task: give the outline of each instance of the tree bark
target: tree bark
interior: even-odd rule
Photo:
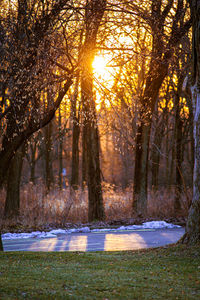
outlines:
[[[79,183],[79,143],[80,127],[79,123],[78,118],[74,119],[73,129],[72,138],[73,139],[72,146],[72,165],[71,182],[71,187],[74,189],[78,189]]]
[[[199,244],[200,242],[200,92],[197,92],[196,97],[196,104],[194,122],[194,132],[195,150],[195,154],[194,161],[195,159],[193,178],[193,195],[191,207],[190,206],[188,218],[186,226],[186,230],[185,234],[182,239],[182,242],[188,244]],[[194,94],[193,97],[195,97]]]
[[[78,76],[76,81],[74,93],[71,103],[72,117],[73,126],[72,135],[72,157],[71,176],[71,180],[70,184],[73,189],[78,189],[79,183],[79,139],[80,133],[79,114],[79,110],[77,113],[77,100],[78,94],[79,80],[79,76]]]
[[[189,0],[190,5],[191,13],[193,23],[192,24],[193,28],[192,33],[193,34],[192,38],[193,42],[192,47],[192,59],[193,57],[192,66],[192,85],[191,89],[193,106],[194,124],[194,130],[193,132],[195,145],[194,162],[193,185],[193,196],[192,203],[190,208],[187,222],[185,235],[183,236],[182,241],[183,243],[192,244],[200,244],[200,50],[199,46],[200,42],[200,0]]]
[[[182,162],[183,158],[182,143],[182,128],[183,126],[180,114],[180,97],[178,92],[177,91],[175,102],[176,111],[175,120],[175,141],[176,139],[175,145],[176,143],[175,155],[176,159],[175,160],[176,166],[175,185],[175,193],[174,208],[174,212],[176,215],[181,213],[181,202],[182,182]]]
[[[151,124],[149,123],[146,124],[142,123],[141,124],[138,128],[136,143],[135,167],[134,180],[133,206],[133,211],[138,213],[136,214],[145,216],[147,212],[147,188],[148,180],[147,182],[148,170],[148,164],[149,144],[150,132],[151,128]]]
[[[151,152],[152,152],[151,156],[152,160],[152,189],[156,191],[157,190],[158,190],[159,169],[160,165],[161,147],[163,138],[164,128],[164,118],[160,117],[162,118],[161,121],[155,122],[157,123],[156,125],[153,142],[152,148]],[[156,118],[158,118],[158,115],[156,115]],[[163,113],[161,114],[164,114],[164,110]]]
[[[13,158],[8,171],[7,186],[7,192],[5,205],[4,212],[4,218],[8,219],[17,217],[20,213],[20,188],[21,174],[23,162],[23,160],[25,153],[25,145],[22,145],[18,150]]]
[[[153,61],[149,72],[146,81],[146,86],[143,97],[141,101],[140,124],[137,130],[136,144],[135,165],[134,180],[133,203],[133,213],[145,215],[147,211],[147,189],[148,181],[147,183],[148,173],[148,166],[149,144],[151,128],[152,116],[157,99],[159,90],[168,71],[168,66],[169,62],[167,62],[163,65],[158,61]]]
[[[35,146],[32,150],[31,148],[31,154],[30,169],[30,180],[34,185],[35,183],[35,175],[36,161],[36,157],[35,157],[36,155],[36,145],[33,146]]]
[[[58,127],[59,133],[59,143],[58,158],[59,164],[58,181],[58,185],[60,190],[62,190],[63,186],[63,140],[62,127],[61,129],[62,123],[62,121],[61,110],[59,106],[59,114],[58,119],[59,125],[58,123],[59,129]]]
[[[96,111],[94,95],[93,94],[93,71],[92,64],[94,59],[97,35],[98,30],[106,7],[106,1],[104,0],[96,1],[98,0],[92,0],[87,2],[85,15],[86,21],[86,30],[85,41],[83,46],[82,69],[81,84],[82,102],[84,119],[83,124],[83,131],[85,135],[87,170],[88,200],[89,205],[88,210],[88,221],[103,220],[105,216],[103,201],[101,182],[100,157],[99,158],[100,149],[100,145]]]
[[[52,127],[53,125],[51,121],[47,126],[44,127],[44,151],[45,169],[45,181],[47,190],[48,192],[51,188],[53,184],[54,180],[52,164]]]
[[[81,184],[82,190],[84,190],[86,182],[87,182],[87,168],[86,151],[86,129],[85,124],[83,124],[82,133],[82,173]]]

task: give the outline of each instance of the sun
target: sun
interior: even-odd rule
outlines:
[[[95,56],[92,66],[93,66],[93,69],[94,75],[100,79],[102,78],[103,79],[108,79],[108,77],[110,77],[107,67],[107,63],[106,59],[102,56]]]

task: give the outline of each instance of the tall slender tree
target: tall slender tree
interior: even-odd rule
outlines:
[[[70,184],[73,189],[77,189],[79,184],[79,146],[80,126],[80,105],[78,110],[77,108],[78,99],[79,79],[79,75],[77,75],[77,79],[76,79],[74,92],[71,99],[71,105],[72,123],[73,127],[72,132],[72,156],[71,175],[71,180]]]
[[[100,159],[99,155],[100,151],[100,143],[95,102],[93,91],[93,70],[92,65],[94,58],[96,49],[97,35],[102,18],[106,8],[106,0],[91,0],[86,2],[85,15],[85,25],[86,29],[85,38],[82,55],[82,69],[81,84],[82,102],[84,121],[84,131],[86,151],[87,173],[88,197],[89,202],[88,215],[88,220],[91,221],[104,219],[104,212],[102,192],[101,181]]]

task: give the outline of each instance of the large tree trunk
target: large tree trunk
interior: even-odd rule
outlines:
[[[23,162],[23,160],[25,152],[25,145],[22,145],[18,150],[13,158],[8,171],[7,186],[7,192],[5,205],[4,212],[4,216],[6,219],[10,218],[14,218],[18,216],[19,216],[20,210],[20,188],[21,174]]]
[[[195,156],[194,158],[195,160],[193,178],[193,196],[192,203],[190,208],[187,222],[186,226],[186,230],[185,234],[182,239],[182,242],[189,244],[195,244],[200,243],[200,93],[198,92],[197,91],[196,102],[196,108],[194,122],[194,129],[195,151]],[[193,97],[195,97],[194,94]]]
[[[189,0],[190,4],[191,12],[193,23],[193,50],[192,54],[193,58],[192,69],[192,86],[191,88],[193,105],[194,123],[194,135],[195,149],[194,162],[193,185],[193,196],[192,203],[190,208],[187,222],[186,226],[186,230],[185,234],[182,239],[182,242],[189,244],[200,244],[200,49],[199,45],[200,41],[199,39],[200,35],[200,0]]]

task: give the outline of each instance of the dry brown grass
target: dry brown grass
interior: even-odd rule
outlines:
[[[175,189],[175,186],[170,188],[171,189],[161,188],[157,191],[149,191],[148,198],[148,214],[152,217],[158,217],[162,218],[177,217],[175,214],[174,209]],[[179,213],[179,216],[186,217],[188,214],[188,210],[190,205],[191,204],[187,201],[192,199],[192,194],[191,189],[187,189],[187,195],[186,197],[185,193],[180,194],[181,210]]]
[[[44,185],[34,185],[30,183],[25,186],[21,189],[21,201],[20,216],[16,221],[16,219],[11,222],[22,224],[26,227],[37,227],[42,226],[45,224],[56,224],[60,225],[68,223],[87,223],[87,209],[88,205],[87,194],[87,188],[84,192],[80,189],[76,191],[71,191],[69,187],[64,190],[55,189],[48,194],[46,194]],[[103,194],[106,217],[106,221],[128,219],[132,217],[132,187],[123,190],[110,184],[104,183],[103,186]],[[167,190],[165,189],[161,189],[155,192],[151,191],[149,193],[148,206],[148,217],[164,219],[175,216],[173,207],[174,199],[174,189]],[[181,195],[182,207],[181,216],[187,216],[188,208],[187,198],[183,195]],[[1,221],[3,218],[3,210],[6,193],[5,191],[1,191],[0,198],[0,213]],[[11,225],[10,220],[4,221],[4,225]],[[191,198],[191,192],[187,191],[190,198]]]

